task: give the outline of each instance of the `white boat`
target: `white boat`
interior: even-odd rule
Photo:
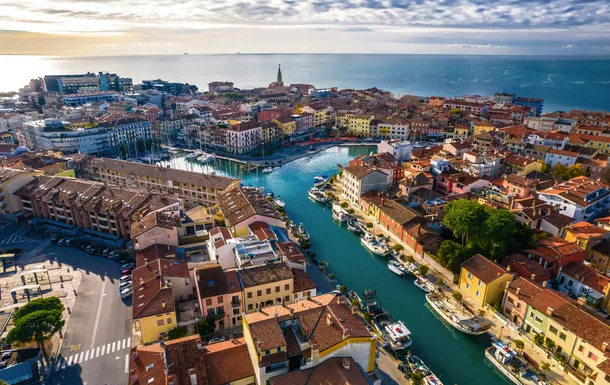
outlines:
[[[389,270],[398,275],[402,277],[403,276],[408,272],[404,266],[398,261],[395,259],[389,259],[387,266],[388,266]]]
[[[328,198],[324,195],[324,193],[317,188],[313,187],[308,190],[308,196],[313,200],[320,203],[326,203],[328,202]]]
[[[364,231],[361,225],[356,219],[353,218],[347,221],[347,227],[348,229],[356,234],[362,234],[365,232]]]
[[[325,175],[320,175],[322,176],[318,176],[314,177],[314,179],[313,183],[314,187],[321,187],[325,185],[328,182],[329,178],[329,177]]]
[[[410,337],[411,332],[406,327],[402,321],[398,321],[394,323],[385,326],[385,333],[386,339],[390,344],[394,350],[401,350],[407,348],[412,345],[412,341]]]
[[[261,171],[264,173],[272,173],[273,171],[273,167],[266,167]]]
[[[152,162],[152,158],[147,156],[145,156],[140,158],[143,163],[150,164]]]
[[[191,153],[190,153],[185,156],[185,159],[190,159],[198,157],[202,155],[202,152],[200,151],[195,151]]]
[[[431,291],[431,290],[427,283],[421,279],[420,278],[416,278],[414,282],[414,285],[422,290],[427,293],[430,293]]]
[[[478,318],[467,310],[460,304],[453,303],[451,300],[444,298],[440,293],[430,293],[426,295],[426,299],[435,313],[436,313],[447,323],[465,334],[474,335],[480,335],[486,333],[491,326],[491,323]]]
[[[297,229],[297,233],[303,237],[303,239],[309,240],[310,238],[310,237],[305,228],[303,224],[304,223],[300,223]]]
[[[421,359],[413,355],[409,355],[407,358],[407,363],[412,372],[421,372],[424,376],[424,383],[427,385],[442,385],[442,382],[438,378],[425,364]]]
[[[485,357],[512,383],[516,385],[541,385],[547,383],[539,376],[533,370],[529,369],[530,365],[523,359],[518,356],[517,352],[501,341],[496,341],[490,347],[485,350]]]
[[[274,199],[274,204],[278,206],[281,210],[285,209],[285,202],[284,202],[278,197]]]
[[[389,252],[386,246],[379,242],[372,234],[369,233],[361,238],[361,242],[365,247],[367,249],[374,254],[380,256],[386,256]]]
[[[342,223],[348,221],[350,217],[350,214],[338,204],[333,204],[332,209],[332,218]]]
[[[203,163],[208,163],[213,162],[216,158],[216,156],[212,154],[204,154],[198,158],[198,162],[199,161]]]
[[[424,377],[424,381],[426,385],[443,385],[442,383],[434,373],[430,372],[430,374],[429,375]]]
[[[417,267],[414,263],[408,262],[406,262],[405,266],[408,271],[414,275],[418,272],[418,268]]]

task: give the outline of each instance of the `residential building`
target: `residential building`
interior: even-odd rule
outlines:
[[[390,199],[382,198],[379,208],[379,225],[388,231],[399,240],[402,241],[405,235],[405,226],[410,223],[417,223],[426,224],[427,220],[418,212],[414,209]]]
[[[273,122],[277,124],[277,125],[281,130],[283,134],[284,135],[289,136],[289,137],[294,135],[296,131],[296,123],[295,119],[291,116],[278,116],[277,118],[273,119]]]
[[[164,337],[168,332],[178,326],[174,298],[172,291],[171,285],[164,282],[160,276],[156,276],[144,282],[136,281],[133,287],[133,311],[132,318],[134,325],[135,333],[139,339],[135,344],[147,344],[158,341]]]
[[[243,308],[246,313],[250,313],[255,312],[265,307],[269,307],[275,305],[289,304],[293,302],[293,286],[294,282],[292,272],[284,262],[278,262],[241,269],[237,271],[239,281],[243,290]]]
[[[537,283],[542,283],[551,280],[552,278],[550,271],[541,266],[538,262],[520,253],[505,256],[502,260],[502,265],[509,271],[521,277],[523,277]]]
[[[362,319],[351,310],[351,304],[344,296],[331,293],[300,301],[294,304],[278,305],[268,308],[263,312],[257,312],[245,315],[243,319],[243,332],[255,372],[256,384],[264,384],[274,377],[280,376],[296,369],[306,370],[322,364],[326,361],[338,357],[345,358],[350,357],[367,373],[374,370],[375,364],[376,340],[367,329]],[[323,377],[329,379],[333,377]]]
[[[574,298],[582,298],[587,306],[607,312],[610,306],[609,302],[610,296],[610,278],[591,267],[588,266],[583,263],[575,262],[567,265],[558,272],[557,281],[559,290]]]
[[[513,281],[507,284],[502,301],[502,313],[519,328],[524,329],[524,324],[527,315],[528,303],[532,301],[534,297],[543,291],[542,287],[525,278],[518,277]]]
[[[178,228],[181,224],[177,209],[180,206],[176,205],[176,207],[168,207],[161,211],[154,211],[144,215],[141,219],[132,223],[131,228],[130,235],[134,241],[134,246],[136,250],[145,249],[155,244],[160,243],[174,247],[178,246]]]
[[[350,357],[337,357],[329,359],[314,367],[298,371],[291,372],[270,379],[270,385],[291,385],[336,384],[340,384],[345,383],[351,385],[370,385],[371,383],[365,372],[365,370]]]
[[[134,147],[140,142],[146,143],[152,141],[152,134],[150,121],[138,118],[128,118],[124,119],[120,119],[112,122],[105,122],[99,123],[99,126],[107,129],[109,144],[111,151],[116,153],[118,147]]]
[[[108,128],[94,124],[80,128],[74,128],[70,123],[62,121],[58,119],[46,119],[44,120],[32,121],[24,123],[20,132],[20,142],[30,149],[45,150],[56,150],[67,154],[77,152],[85,154],[103,154],[109,152],[110,146]]]
[[[526,249],[522,251],[529,259],[537,263],[549,272],[554,279],[557,276],[560,268],[562,268],[573,262],[584,262],[587,253],[577,245],[556,237],[551,237],[539,241],[536,249]]]
[[[564,239],[569,242],[573,242],[588,252],[601,238],[607,238],[608,232],[601,227],[585,222],[577,222],[565,227],[564,230]]]
[[[173,194],[183,200],[185,205],[201,204],[211,206],[217,204],[219,194],[228,189],[239,185],[240,180],[220,176],[143,164],[130,162],[107,158],[99,158],[87,156],[75,156],[74,161],[77,176],[103,182],[106,184],[129,188],[141,188],[153,192],[164,194]]]
[[[513,281],[513,276],[510,271],[479,254],[477,254],[461,264],[459,283],[459,287],[461,291],[465,292],[477,307],[484,307],[501,300],[505,288],[507,283]]]
[[[399,162],[407,161],[411,159],[413,147],[412,143],[408,141],[390,140],[382,140],[377,146],[377,153],[388,153],[393,155],[395,159]]]
[[[14,194],[37,177],[43,174],[43,172],[25,169],[15,169],[2,167],[0,170],[0,213],[5,216],[15,218],[24,215],[23,210],[23,201],[17,194]]]
[[[545,156],[544,162],[548,164],[550,167],[554,167],[558,165],[561,165],[565,167],[569,167],[574,165],[579,155],[577,152],[556,149],[550,148],[547,152]]]
[[[552,206],[557,207],[559,213],[571,217],[576,221],[590,221],[601,215],[606,210],[610,207],[610,191],[605,183],[582,176],[574,178],[550,188],[538,192],[538,197],[548,203]]]
[[[218,201],[220,210],[224,218],[225,225],[235,237],[241,237],[249,234],[249,225],[255,222],[264,222],[271,226],[280,227],[284,227],[283,221],[272,203],[257,189],[245,187],[232,188],[218,195]]]
[[[63,98],[63,103],[68,106],[79,106],[88,103],[93,103],[103,101],[110,102],[118,100],[118,94],[113,91],[94,91],[92,92],[82,93],[66,95]]]
[[[367,137],[371,135],[371,123],[375,117],[373,115],[361,114],[354,114],[349,118],[348,129],[348,133],[359,136],[365,136]]]
[[[153,120],[152,131],[153,135],[158,138],[164,143],[176,141],[178,139],[179,135],[183,133],[184,126],[192,122],[182,117],[178,118],[174,118],[167,116],[162,116]]]
[[[241,320],[244,310],[241,285],[236,271],[232,270],[223,271],[222,265],[214,264],[208,264],[203,267],[195,270],[195,280],[201,312],[203,317],[211,317],[214,321],[216,326],[216,330],[222,330],[226,328],[232,328],[241,326]]]
[[[589,254],[587,260],[590,264],[590,266],[603,274],[608,275],[610,268],[610,240],[604,238],[600,240],[589,250]]]
[[[515,100],[514,104],[517,106],[528,107],[533,108],[535,112],[535,116],[538,117],[542,114],[543,108],[543,99],[538,98],[518,97]]]
[[[255,121],[243,122],[225,128],[226,135],[225,144],[225,151],[236,154],[244,154],[252,151],[260,147],[263,135],[261,124]]]
[[[483,120],[477,120],[472,123],[472,128],[473,126],[472,133],[473,135],[477,135],[495,130],[495,127],[490,122]]]
[[[225,81],[216,81],[208,83],[208,88],[209,92],[216,93],[232,92],[234,89],[234,84],[233,82]]]
[[[395,118],[393,119],[375,120],[371,121],[371,125],[369,131],[372,137],[376,137],[384,139],[395,140],[399,140],[403,141],[408,139],[410,134],[410,128],[409,121],[404,119]]]
[[[389,183],[390,176],[382,172],[369,167],[353,166],[343,167],[342,180],[342,194],[353,206],[359,206],[360,198],[363,194],[373,190],[385,192]]]

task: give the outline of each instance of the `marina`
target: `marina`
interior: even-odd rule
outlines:
[[[460,304],[458,304],[438,293],[430,293],[426,295],[426,299],[435,313],[439,315],[444,321],[458,330],[466,334],[473,335],[481,335],[487,332],[491,325],[473,314]]]
[[[546,385],[547,383],[533,370],[528,362],[519,356],[517,352],[502,341],[495,341],[485,352],[485,356],[490,363],[504,376],[512,383],[516,385]]]
[[[390,251],[386,245],[382,243],[377,239],[376,239],[374,235],[370,233],[365,233],[361,240],[362,245],[369,251],[375,255],[384,257],[388,255]]]

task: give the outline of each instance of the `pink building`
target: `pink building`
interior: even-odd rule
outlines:
[[[527,305],[538,294],[543,291],[543,288],[524,278],[520,277],[508,284],[508,285],[503,298],[502,307],[503,315],[505,316],[519,328],[522,326],[526,315]]]
[[[136,222],[131,225],[131,236],[134,241],[134,245],[137,250],[145,249],[152,245],[159,244],[174,246],[178,246],[178,234],[177,227],[180,226],[180,217],[176,214],[172,212],[168,213],[158,211],[150,213],[142,219]]]
[[[216,330],[228,329],[241,325],[241,315],[244,311],[242,297],[242,291],[236,271],[234,270],[223,271],[222,267],[217,264],[209,264],[195,271],[195,282],[203,317],[210,317],[216,322]]]

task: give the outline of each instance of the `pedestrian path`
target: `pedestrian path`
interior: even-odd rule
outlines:
[[[51,244],[51,242],[50,240],[46,240],[43,242],[37,247],[29,251],[26,255],[27,257],[32,258],[39,254],[40,252]]]
[[[99,358],[109,354],[118,353],[126,349],[131,348],[131,336],[130,338],[126,338],[96,347],[86,351],[76,352],[68,357],[59,357],[55,366],[56,371],[63,369],[67,367],[79,364]]]
[[[24,236],[24,235],[26,231],[25,229],[20,229],[20,230],[16,232],[1,240],[0,241],[0,245],[6,245],[16,243],[36,243],[41,242],[38,240],[29,238]],[[1,227],[0,230],[2,229]]]

